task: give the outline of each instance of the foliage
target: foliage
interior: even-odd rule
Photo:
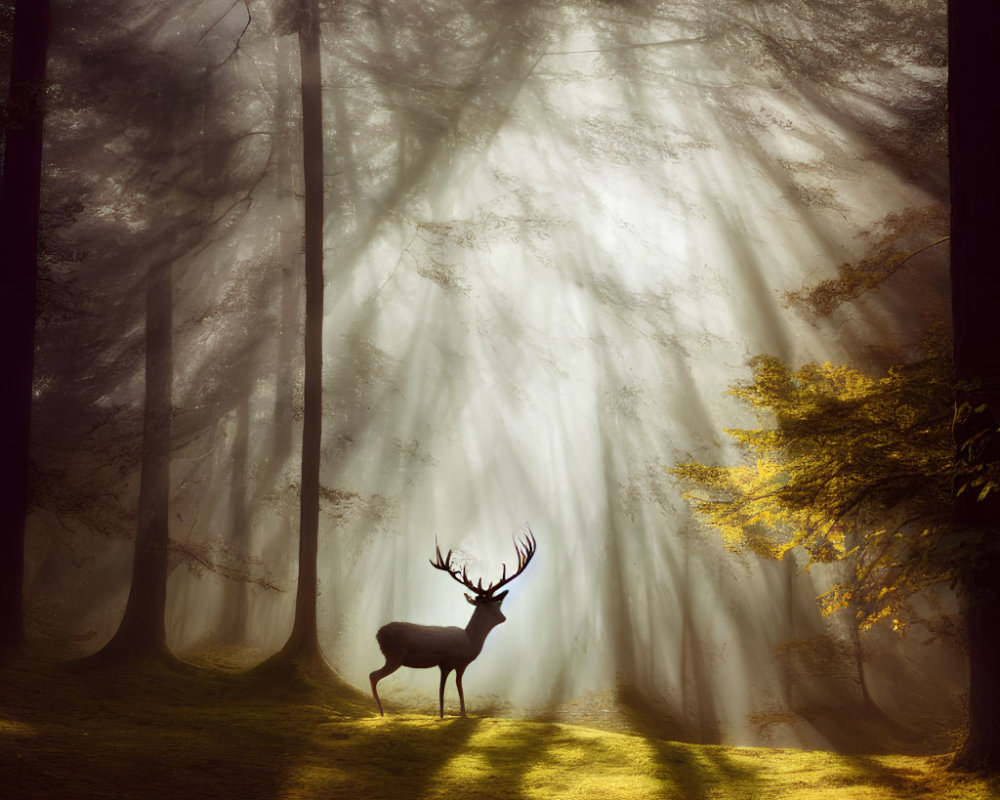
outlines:
[[[759,356],[752,360],[753,379],[732,389],[733,394],[768,420],[761,428],[727,430],[748,459],[738,466],[708,466],[691,460],[671,470],[695,493],[688,495],[699,515],[721,532],[729,548],[778,559],[794,547],[803,549],[812,563],[846,561],[853,567],[851,579],[831,589],[819,599],[826,612],[851,605],[864,628],[886,617],[901,625],[909,596],[931,585],[956,579],[970,550],[950,524],[954,449],[950,426],[954,404],[950,339],[938,329],[925,337],[921,359],[892,367],[877,377],[844,365],[808,364],[795,371],[777,357]]]
[[[957,386],[953,428],[961,442],[956,465],[956,499],[968,492],[974,495],[977,503],[1000,491],[1000,432],[997,426],[993,410],[988,401],[992,393],[983,390],[981,379],[972,381],[958,381]]]
[[[0,743],[5,797],[155,800],[161,798],[307,798],[353,797],[389,800],[400,798],[589,798],[621,799],[775,797],[814,800],[839,794],[876,800],[907,798],[982,800],[996,796],[997,780],[946,772],[939,757],[899,755],[854,756],[815,751],[698,745],[669,742],[646,730],[618,732],[550,722],[479,717],[438,719],[428,715],[374,716],[371,699],[342,685],[273,682],[252,671],[247,673],[146,664],[140,670],[69,669],[31,658],[0,669]]]
[[[913,209],[887,215],[870,235],[872,240],[869,254],[859,261],[842,263],[837,267],[838,277],[822,281],[806,289],[786,293],[785,298],[789,303],[798,304],[819,316],[829,315],[842,305],[855,300],[866,292],[879,287],[913,258],[939,245],[949,242],[949,217],[944,209],[936,206],[931,208]],[[928,241],[926,236],[929,231],[935,237]]]

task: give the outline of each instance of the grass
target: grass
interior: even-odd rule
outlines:
[[[193,800],[311,800],[321,798],[397,799],[406,798],[613,800],[746,800],[766,798],[813,800],[900,800],[906,798],[981,800],[1000,797],[1000,780],[947,773],[942,756],[847,756],[824,752],[680,744],[637,732],[616,732],[573,725],[485,717],[445,718],[409,714],[374,717],[369,698],[346,686],[297,675],[278,681],[273,673],[241,673],[150,664],[131,670],[69,668],[31,658],[0,669],[0,796],[13,800],[139,800],[158,798]]]

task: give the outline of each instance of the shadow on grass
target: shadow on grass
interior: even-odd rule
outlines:
[[[176,798],[281,798],[312,740],[313,732],[334,714],[354,714],[355,698],[346,697],[344,686],[273,686],[258,676],[234,674],[152,661],[129,666],[69,665],[25,659],[0,669],[0,761],[4,796],[26,800],[52,798],[82,800]]]
[[[308,758],[300,763],[288,789],[292,796],[319,798],[359,797],[368,800],[392,800],[440,795],[440,775],[452,761],[468,751],[470,741],[484,723],[482,719],[453,717],[442,720],[431,716],[406,715],[397,717],[373,717],[357,720],[331,720],[317,728]],[[464,790],[453,797],[476,797]]]
[[[368,800],[439,798],[486,800],[538,797],[700,800],[808,796],[812,792],[843,792],[843,796],[980,798],[996,796],[997,782],[946,772],[946,761],[902,756],[845,756],[832,753],[683,744],[667,739],[676,724],[658,719],[640,707],[630,709],[630,734],[560,724],[484,717],[463,718],[407,714],[379,718],[371,712],[369,697],[323,674],[295,669],[233,673],[151,661],[130,667],[78,669],[26,659],[0,669],[0,796],[28,800],[193,799],[364,798]]]
[[[679,800],[706,800],[713,797],[758,798],[777,796],[813,796],[813,792],[830,793],[842,792],[844,797],[965,797],[962,786],[966,781],[970,798],[994,797],[1000,785],[1000,779],[980,776],[955,776],[947,771],[948,756],[932,758],[906,755],[856,754],[791,749],[748,748],[687,744],[667,739],[676,726],[671,720],[660,720],[635,702],[628,704],[631,728],[642,737],[655,754],[657,777],[662,782],[664,795]]]
[[[901,797],[922,797],[935,798],[947,796],[980,797],[1000,798],[1000,775],[991,776],[972,773],[955,773],[950,770],[951,754],[927,759],[932,763],[929,770],[918,770],[912,763],[899,761],[894,756],[852,755],[839,759],[837,772],[829,777],[829,786],[843,789],[849,796],[851,788],[863,791],[870,787],[884,787]]]
[[[626,711],[631,729],[640,736],[655,754],[657,779],[661,782],[665,795],[678,800],[702,800],[716,795],[718,785],[724,784],[732,788],[730,796],[752,798],[766,796],[763,768],[748,762],[731,758],[731,749],[712,745],[688,744],[678,741],[691,737],[692,731],[674,718],[654,714],[637,691],[623,688],[618,696]]]

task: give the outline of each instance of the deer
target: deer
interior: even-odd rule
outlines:
[[[429,561],[434,568],[445,572],[474,594],[464,594],[467,601],[475,607],[467,627],[422,625],[405,622],[390,622],[379,629],[375,637],[386,662],[383,667],[370,673],[372,693],[380,716],[385,716],[377,690],[377,683],[403,666],[413,668],[440,667],[439,710],[440,718],[444,719],[444,690],[449,673],[455,671],[462,718],[467,717],[462,682],[465,670],[478,656],[490,631],[506,619],[501,610],[501,605],[509,590],[496,592],[522,573],[536,552],[536,540],[526,524],[527,535],[522,541],[514,540],[518,560],[516,570],[508,577],[505,563],[500,580],[484,588],[481,577],[475,585],[469,578],[466,567],[453,567],[451,550],[442,558],[440,546],[435,543],[436,560]]]

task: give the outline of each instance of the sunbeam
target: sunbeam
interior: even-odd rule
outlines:
[[[838,578],[836,566],[805,571],[792,555],[772,563],[732,553],[693,516],[668,468],[691,457],[718,463],[736,456],[722,431],[746,423],[749,413],[727,392],[755,354],[874,367],[918,342],[929,319],[947,312],[947,252],[928,247],[901,273],[826,317],[813,314],[787,296],[837,276],[837,266],[865,259],[896,223],[902,249],[923,246],[942,233],[897,222],[944,214],[947,204],[943,2],[585,2],[359,0],[323,6],[325,290],[319,628],[325,656],[345,680],[367,692],[368,674],[382,663],[374,633],[388,621],[465,626],[469,611],[458,587],[430,568],[436,541],[488,581],[512,566],[512,539],[527,521],[538,538],[537,558],[511,588],[499,626],[465,676],[466,703],[473,715],[499,709],[554,719],[588,709],[608,722],[636,713],[663,734],[689,741],[841,748],[869,734],[866,700],[910,726],[951,717],[964,681],[962,652],[946,640],[857,632],[846,613],[824,618],[815,600]],[[278,650],[288,635],[294,606],[302,407],[300,243],[302,192],[296,40],[280,4],[183,1],[170,7],[131,0],[102,4],[117,24],[105,30],[75,2],[53,2],[64,33],[53,42],[51,73],[60,87],[47,117],[51,210],[36,381],[38,495],[28,529],[27,593],[38,638],[74,636],[80,649],[95,649],[113,635],[128,593],[142,402],[143,289],[146,271],[159,262],[173,265],[173,387],[168,644],[179,655],[236,647],[250,663]],[[379,685],[386,708],[434,712],[438,672],[403,669]],[[456,752],[443,771],[474,771],[490,750]]]

